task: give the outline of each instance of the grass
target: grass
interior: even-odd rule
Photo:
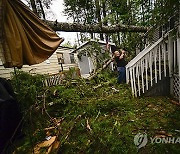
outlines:
[[[58,139],[60,142],[60,147],[58,153],[127,153],[147,153],[180,153],[180,144],[150,144],[150,137],[158,136],[158,132],[162,130],[174,137],[180,137],[179,127],[180,125],[180,112],[179,107],[171,103],[170,99],[167,97],[147,97],[133,98],[131,95],[131,90],[129,86],[125,84],[117,85],[115,76],[106,72],[99,75],[95,80],[88,82],[84,80],[78,79],[76,84],[69,84],[61,86],[51,87],[47,89],[40,89],[39,91],[39,95],[43,93],[46,90],[46,108],[48,113],[52,118],[63,119],[58,127],[59,134],[58,135]],[[44,128],[53,126],[51,119],[43,111],[43,106],[44,102],[42,98],[36,99],[34,97],[32,105],[36,104],[31,111],[26,114],[23,129],[26,137],[16,143],[17,148],[16,151],[18,154],[31,152],[32,148],[37,143],[45,140],[45,135]],[[134,145],[134,136],[139,133],[145,133],[148,135],[148,142],[146,146],[139,149]],[[50,133],[57,135],[57,129]],[[23,101],[23,103],[27,103],[25,97]],[[17,95],[18,99],[20,96],[21,91]],[[22,83],[23,92],[25,89]]]

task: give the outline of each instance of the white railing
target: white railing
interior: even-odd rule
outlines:
[[[179,26],[177,31],[177,35],[172,37],[171,35],[171,31],[168,32],[153,44],[148,46],[133,59],[126,65],[126,79],[128,84],[130,82],[132,90],[132,95],[136,97],[139,96],[146,91],[148,91],[150,87],[151,87],[164,77],[165,77],[169,76],[171,80],[173,78],[173,74],[177,73],[180,78],[180,37],[179,39],[180,33],[180,26]],[[173,88],[174,84],[170,84],[172,90]]]
[[[132,60],[126,65],[126,77],[127,83],[131,83],[132,92],[133,96],[135,96],[136,97],[141,95],[141,93],[145,93],[145,91],[149,89],[150,86],[153,86],[154,80],[156,84],[157,83],[159,79],[160,81],[162,78],[162,71],[165,77],[167,76],[167,69],[168,65],[167,60],[168,62],[169,57],[167,54],[167,40],[168,34],[164,35],[166,36],[160,38],[158,41],[151,45],[147,47],[141,52]]]

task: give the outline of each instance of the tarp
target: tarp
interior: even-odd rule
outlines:
[[[19,0],[0,0],[0,57],[5,67],[17,67],[19,68],[26,64],[31,65],[40,63],[49,58],[57,48],[63,39],[58,37],[56,33],[50,28],[40,19],[24,4]]]

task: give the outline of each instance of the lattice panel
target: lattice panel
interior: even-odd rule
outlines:
[[[179,99],[180,102],[180,77],[178,75],[174,75],[173,80],[173,92],[175,97]]]

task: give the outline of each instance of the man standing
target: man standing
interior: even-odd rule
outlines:
[[[118,83],[125,83],[126,81],[126,69],[125,67],[127,63],[125,59],[126,58],[126,54],[125,50],[120,49],[120,51],[116,51],[114,52],[115,60],[117,65],[118,77]]]

